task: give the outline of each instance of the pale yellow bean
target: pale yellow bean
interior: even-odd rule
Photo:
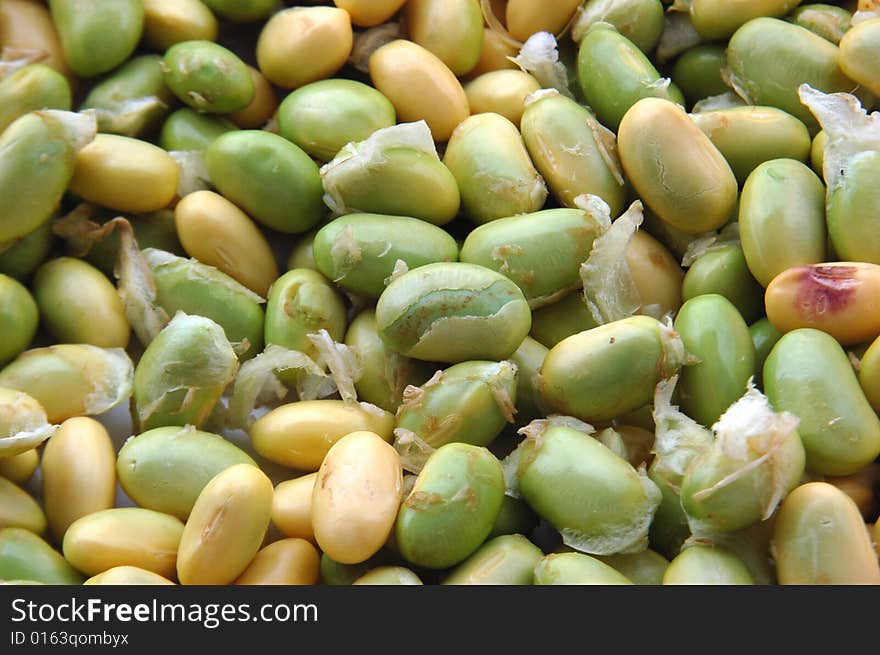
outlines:
[[[240,129],[260,129],[272,118],[278,107],[278,98],[271,84],[260,71],[248,65],[248,70],[251,76],[255,91],[254,98],[249,106],[228,116]]]
[[[320,556],[316,548],[310,542],[296,538],[288,538],[273,543],[260,550],[247,568],[235,582],[236,585],[314,585],[319,578]]]
[[[4,457],[0,457],[0,476],[17,484],[22,485],[26,483],[33,475],[39,465],[39,455],[35,447],[18,454]]]
[[[460,76],[468,73],[477,63],[480,57],[484,33],[482,12],[478,0],[408,0],[404,8],[403,14],[407,31],[412,41],[426,48],[443,61],[455,75]]]
[[[271,522],[278,530],[287,537],[304,539],[314,543],[315,539],[311,518],[311,508],[312,494],[318,475],[317,472],[279,483],[274,489]]]
[[[527,96],[541,88],[540,83],[531,75],[519,70],[509,70],[503,69],[485,73],[473,79],[464,86],[471,112],[475,114],[490,112],[500,114],[519,127],[525,107],[525,100]]]
[[[863,517],[867,520],[877,515],[879,503],[874,490],[880,483],[880,464],[874,462],[857,473],[846,476],[826,476],[824,481],[836,487],[842,491],[854,501]]]
[[[273,489],[271,481],[261,470],[249,464],[238,464],[226,469],[214,477],[204,488],[197,499],[183,531],[177,561],[177,574],[182,585],[228,585],[244,572],[260,548],[270,521]]]
[[[64,536],[62,549],[65,559],[76,568],[87,575],[93,576],[118,566],[137,566],[169,579],[174,578],[178,548],[184,528],[183,522],[172,516],[141,508],[125,507],[100,511],[82,517],[71,524]]]
[[[514,38],[524,42],[533,34],[541,31],[545,31],[554,34],[560,33],[571,19],[582,0],[556,0],[552,2],[545,0],[509,0],[506,7],[506,17],[507,29]]]
[[[78,152],[73,177],[69,185],[69,190],[83,199],[121,212],[146,213],[162,209],[169,205],[176,194],[180,172],[179,166],[169,154],[157,146],[134,138],[108,134],[98,134],[90,144]]]
[[[193,40],[216,41],[219,28],[218,21],[208,7],[199,0],[142,0],[144,8],[144,38],[155,50],[163,52],[176,43]]]
[[[292,7],[276,13],[264,26],[256,44],[256,58],[260,71],[272,83],[287,89],[294,89],[311,82],[330,77],[343,66],[351,53],[353,42],[353,35],[350,16],[346,11],[331,7]]]
[[[682,306],[682,294],[681,287],[684,276],[684,271],[667,248],[656,239],[644,231],[637,231],[627,247],[625,257],[642,304],[640,313],[648,313],[658,317],[668,313],[674,314]]]
[[[368,409],[361,405],[346,403],[340,400],[326,400],[304,401],[286,404],[267,413],[253,424],[250,431],[252,443],[257,453],[273,462],[306,472],[318,471],[331,446],[344,436],[352,432],[363,430],[374,432],[387,441],[391,442],[395,419],[391,413],[376,409]]]
[[[880,565],[865,528],[865,524],[854,501],[834,486],[823,482],[812,482],[800,486],[790,493],[779,508],[774,528],[773,541],[779,583],[785,585],[829,584],[834,585],[880,584]]]
[[[184,250],[192,257],[227,274],[262,297],[266,297],[270,286],[278,276],[278,268],[270,245],[263,233],[250,218],[235,205],[217,193],[205,190],[188,194],[175,207],[174,214],[177,233]]]
[[[336,6],[347,11],[350,15],[353,23],[361,27],[371,27],[387,21],[403,6],[406,0],[333,0]]]
[[[57,30],[45,3],[32,0],[4,0],[0,5],[0,46],[45,54],[46,58],[40,62],[60,72],[73,81],[74,77],[66,63]]]
[[[329,451],[320,468],[312,497],[312,522],[316,539],[321,550],[335,561],[345,564],[356,564],[366,560],[377,552],[386,542],[394,525],[400,504],[403,484],[400,458],[396,450],[378,435],[367,431],[359,431],[344,436]]]
[[[628,110],[621,121],[618,133],[618,151],[626,175],[640,197],[666,224],[692,234],[718,229],[727,222],[735,208],[738,195],[737,181],[730,167],[718,149],[687,115],[681,106],[662,98],[642,98]]]
[[[48,441],[44,450],[42,464],[43,501],[52,534],[60,541],[70,525],[79,518],[114,506],[116,488],[115,453],[112,441],[106,429],[100,422],[86,416],[67,419]]]
[[[147,570],[133,566],[118,566],[107,570],[88,579],[82,584],[87,585],[174,585],[174,582],[162,576]]]
[[[22,528],[41,535],[46,529],[46,518],[42,509],[35,499],[23,489],[5,478],[0,477],[0,529],[7,528]]]
[[[467,76],[470,80],[486,73],[499,70],[512,69],[519,70],[516,64],[509,58],[516,57],[519,51],[511,41],[492,29],[484,28],[483,46],[477,63]]]
[[[388,98],[394,106],[397,113],[398,122],[413,122],[424,120],[430,129],[435,141],[447,141],[457,125],[467,118],[470,113],[467,97],[461,84],[452,71],[436,56],[424,48],[410,41],[398,39],[379,48],[370,56],[369,71],[374,86]]]

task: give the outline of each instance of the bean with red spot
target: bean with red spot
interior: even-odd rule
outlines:
[[[778,274],[767,287],[765,295],[766,318],[783,333],[799,328],[815,328],[828,333],[843,345],[850,345],[872,340],[880,334],[880,265],[858,262],[833,262],[790,268]]]

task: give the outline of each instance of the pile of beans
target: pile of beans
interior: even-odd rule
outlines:
[[[880,584],[880,113],[870,113],[880,97],[880,1],[811,4],[793,0],[349,0],[296,3],[266,0],[0,0],[0,579],[12,584]]]

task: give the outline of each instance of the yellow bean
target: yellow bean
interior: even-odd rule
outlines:
[[[448,140],[456,126],[470,115],[467,97],[461,84],[454,74],[440,59],[423,47],[409,41],[398,39],[379,48],[371,55],[369,62],[370,75],[375,87],[389,99],[396,109],[398,122],[415,122],[424,119],[432,133],[434,140],[442,142]]]
[[[34,296],[39,307],[43,326],[61,343],[85,343],[104,348],[125,348],[128,344],[131,331],[124,307],[116,287],[100,270],[83,260],[71,257],[58,257],[43,264],[37,271],[33,280]]]
[[[874,490],[880,482],[880,464],[870,464],[859,472],[848,476],[826,476],[825,481],[842,491],[854,501],[865,520],[877,515],[878,504]]]
[[[371,27],[387,21],[403,6],[406,0],[333,0],[336,6],[347,11],[350,15],[353,23],[361,27]]]
[[[122,212],[145,213],[160,210],[170,204],[176,194],[180,172],[177,163],[168,153],[157,146],[134,138],[108,134],[98,134],[92,142],[77,153],[74,175],[68,189],[85,200]]]
[[[125,507],[104,510],[87,515],[74,521],[65,533],[62,549],[65,559],[76,568],[87,575],[93,576],[118,566],[136,566],[170,579],[174,577],[178,548],[184,528],[183,523],[173,516],[141,508]]]
[[[213,13],[199,0],[143,0],[144,12],[144,35],[146,40],[155,50],[163,52],[176,43],[193,40],[216,41],[219,28],[218,22]]]
[[[133,566],[117,566],[89,578],[82,584],[87,585],[174,585],[175,583],[168,579],[162,576],[147,570]]]
[[[295,538],[288,538],[273,543],[260,550],[247,568],[234,583],[238,585],[314,585],[319,577],[320,556],[315,547],[306,540]]]
[[[464,86],[471,112],[475,114],[491,112],[500,114],[519,127],[525,107],[525,100],[527,96],[541,88],[540,83],[531,75],[519,70],[509,70],[503,69],[485,73],[473,79]]]
[[[406,28],[411,40],[429,50],[441,59],[456,76],[464,75],[474,68],[480,57],[484,32],[482,15],[479,0],[408,0],[403,11]]]
[[[880,584],[880,565],[865,528],[865,524],[854,502],[844,493],[832,485],[822,482],[812,482],[800,486],[788,495],[778,510],[773,536],[773,542],[779,583],[785,585],[828,584],[835,585]]]
[[[507,39],[494,30],[484,27],[483,45],[478,62],[468,74],[468,78],[472,80],[481,75],[498,70],[512,69],[519,70],[516,64],[508,57],[516,57],[519,51],[517,47]]]
[[[23,489],[7,479],[0,477],[0,529],[9,528],[22,528],[41,535],[46,529],[46,518],[40,505]]]
[[[400,458],[396,450],[378,435],[367,431],[359,431],[344,436],[329,451],[320,468],[312,497],[312,523],[317,542],[322,551],[335,561],[345,564],[356,564],[366,560],[377,552],[387,541],[395,522],[400,504],[403,484]]]
[[[261,470],[251,464],[238,464],[226,469],[214,477],[202,490],[186,523],[180,543],[177,565],[177,573],[181,583],[191,585],[221,585],[230,584],[243,573],[259,550],[269,524],[273,490],[271,481]]]
[[[32,0],[4,0],[0,5],[0,50],[4,47],[40,52],[48,57],[40,62],[49,66],[74,81],[74,76],[66,64],[59,36],[45,3]]]
[[[618,131],[618,151],[623,168],[635,190],[649,208],[668,225],[693,234],[718,229],[727,222],[735,208],[738,195],[737,181],[730,167],[719,150],[688,116],[680,105],[662,98],[646,97],[635,103],[624,115]]]
[[[684,278],[684,271],[666,247],[646,232],[640,230],[635,233],[625,252],[626,261],[642,302],[641,313],[650,313],[657,316],[668,313],[674,314],[682,306],[682,282]]]
[[[229,118],[239,127],[243,129],[260,129],[272,118],[278,107],[278,99],[272,85],[260,71],[248,65],[248,67],[255,90],[254,98],[249,106],[239,111],[230,114]]]
[[[815,265],[789,268],[778,274],[767,287],[765,294],[766,315],[773,326],[784,333],[799,328],[815,328],[828,333],[845,346],[875,339],[880,333],[880,305],[876,300],[880,294],[880,265],[858,262],[829,262]]]
[[[263,233],[250,218],[235,205],[217,193],[210,191],[197,191],[187,195],[176,205],[174,215],[178,236],[184,249],[190,256],[227,274],[259,295],[265,297],[271,285],[278,276],[278,269],[271,247]]]
[[[367,409],[361,405],[348,404],[339,400],[316,400],[290,403],[270,411],[254,423],[250,431],[252,443],[257,453],[273,462],[307,472],[317,471],[332,445],[349,433],[362,430],[374,432],[390,443],[394,426],[394,416],[388,412]]]
[[[571,19],[582,0],[557,0],[551,3],[544,0],[509,0],[506,9],[506,19],[507,29],[513,37],[523,42],[536,32],[545,31],[555,34],[560,33]]]
[[[318,476],[316,472],[279,483],[274,489],[271,521],[280,532],[287,537],[304,539],[314,543],[315,539],[311,516],[312,493]]]
[[[43,500],[51,532],[60,541],[70,525],[77,519],[114,506],[116,488],[115,451],[110,437],[104,426],[96,420],[86,417],[77,417],[66,420],[47,442],[43,455],[42,468]]]
[[[294,7],[277,12],[264,26],[256,44],[256,58],[260,71],[272,83],[287,89],[294,89],[311,82],[330,77],[343,66],[351,53],[353,42],[351,20],[347,12],[333,7]]]
[[[0,457],[0,476],[17,484],[24,485],[33,475],[39,465],[39,456],[36,447],[18,454],[4,457]]]

